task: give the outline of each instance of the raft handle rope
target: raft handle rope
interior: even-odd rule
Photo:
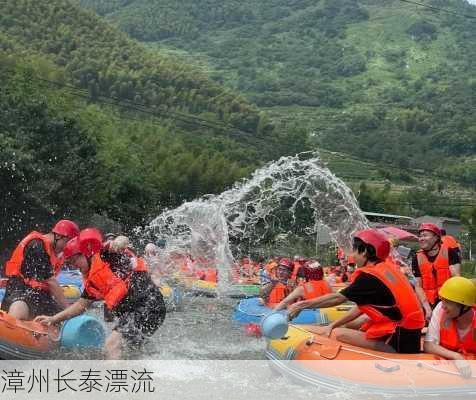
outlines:
[[[359,354],[374,357],[379,359],[396,363],[396,364],[401,363],[405,363],[416,364],[419,368],[425,367],[435,371],[452,375],[461,376],[460,372],[455,372],[440,368],[433,366],[427,362],[423,361],[401,360],[392,359],[374,354],[346,347],[347,346],[342,346],[342,349]],[[472,374],[471,378],[476,378],[476,375]],[[447,361],[452,361],[450,360],[444,360]]]

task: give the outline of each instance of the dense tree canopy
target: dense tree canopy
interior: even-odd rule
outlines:
[[[475,163],[476,146],[475,79],[476,40],[474,20],[463,15],[476,16],[476,8],[463,0],[423,0],[419,3],[450,10],[454,13],[439,12],[393,0],[320,0],[316,1],[264,0],[259,2],[248,0],[77,0],[83,5],[97,10],[126,32],[144,42],[159,42],[161,47],[180,50],[179,55],[209,69],[213,78],[243,92],[258,105],[271,109],[275,120],[287,122],[293,120],[317,132],[317,145],[399,167],[423,168],[456,179],[466,185],[476,186]]]

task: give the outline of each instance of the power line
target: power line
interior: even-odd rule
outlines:
[[[171,111],[152,110],[143,104],[127,100],[123,100],[116,97],[101,95],[94,100],[87,90],[76,86],[61,82],[45,79],[30,73],[28,77],[31,80],[35,80],[50,86],[59,87],[65,89],[69,94],[86,100],[117,107],[132,111],[146,114],[155,118],[160,118],[169,119],[202,128],[217,129],[235,136],[239,134],[239,139],[243,141],[248,141],[248,143],[270,145],[269,139],[261,138],[251,134],[250,132],[237,129],[229,125],[217,124],[213,121],[198,117],[188,114]],[[420,173],[411,169],[399,167],[401,170],[415,174],[422,174],[436,178],[441,179],[441,177],[433,173],[427,172]],[[345,179],[368,179],[368,177],[355,174],[354,176],[341,177]],[[144,122],[130,114],[127,119],[139,122]],[[25,82],[27,78],[22,79],[17,76],[14,80]],[[382,165],[375,164],[371,165],[381,169]],[[326,128],[320,120],[320,126],[317,128]],[[328,124],[327,128],[332,127],[336,126]],[[340,116],[332,116],[333,120]],[[352,117],[350,114],[346,117]],[[10,72],[15,72],[11,69]],[[343,127],[345,122],[342,122]],[[229,130],[224,130],[229,127]],[[392,165],[387,163],[386,165]]]
[[[449,14],[453,15],[470,19],[476,20],[476,16],[474,15],[464,14],[454,11],[422,3],[416,1],[408,0],[398,0],[404,3],[406,3],[418,6],[425,8],[430,9],[433,11],[443,12]]]
[[[100,95],[96,98],[92,98],[87,90],[66,83],[45,79],[29,73],[28,80],[34,80],[52,86],[62,88],[68,91],[71,95],[82,98],[86,100],[98,103],[115,106],[135,112],[139,112],[157,118],[170,119],[181,122],[189,126],[192,125],[202,128],[206,128],[228,133],[232,136],[240,136],[240,138],[245,140],[250,139],[255,142],[260,143],[265,143],[269,144],[269,139],[257,137],[253,132],[240,129],[233,126],[199,117],[189,114],[168,110],[151,110],[147,105],[140,103],[122,99],[112,96]],[[22,79],[17,77],[16,80],[27,81],[27,78]],[[141,120],[135,119],[136,121],[141,122]]]

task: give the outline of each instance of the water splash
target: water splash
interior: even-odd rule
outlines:
[[[311,236],[319,225],[327,227],[333,240],[342,248],[349,250],[351,245],[351,236],[357,230],[367,227],[367,221],[359,208],[351,190],[325,166],[316,152],[305,152],[292,157],[284,157],[257,170],[249,180],[245,180],[219,195],[210,195],[184,204],[175,209],[165,211],[150,223],[145,230],[160,239],[166,239],[165,257],[175,254],[191,254],[194,259],[205,260],[211,265],[215,266],[225,275],[233,261],[232,249],[235,254],[242,254],[246,244],[257,247],[272,242],[277,236],[290,234]]]

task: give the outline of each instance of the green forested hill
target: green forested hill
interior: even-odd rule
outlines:
[[[2,186],[0,216],[0,251],[20,234],[37,223],[42,229],[59,216],[70,216],[88,224],[96,214],[133,227],[167,207],[174,207],[182,202],[204,194],[221,192],[264,162],[306,145],[298,131],[294,138],[277,134],[265,115],[243,97],[209,79],[206,75],[178,60],[148,49],[110,25],[93,13],[65,0],[40,1],[32,0],[0,0],[0,154],[0,182]]]
[[[201,66],[216,80],[241,91],[250,99],[271,112],[277,122],[302,124],[311,131],[315,142],[323,147],[398,166],[423,168],[469,185],[476,186],[476,33],[476,8],[463,0],[422,0],[430,9],[398,0],[258,0],[78,0],[85,6],[93,8],[134,37],[146,42],[156,43]],[[451,10],[450,14],[436,9]]]
[[[92,98],[102,95],[107,95],[162,109],[177,109],[193,113],[210,113],[218,120],[226,122],[251,132],[256,132],[259,124],[259,115],[257,110],[242,98],[218,85],[187,65],[147,50],[101,20],[92,13],[84,11],[65,0],[55,0],[51,2],[39,2],[31,0],[8,1],[1,0],[0,28],[7,38],[23,46],[30,51],[35,51],[47,55],[57,65],[64,68],[66,74],[73,83],[88,89]]]

